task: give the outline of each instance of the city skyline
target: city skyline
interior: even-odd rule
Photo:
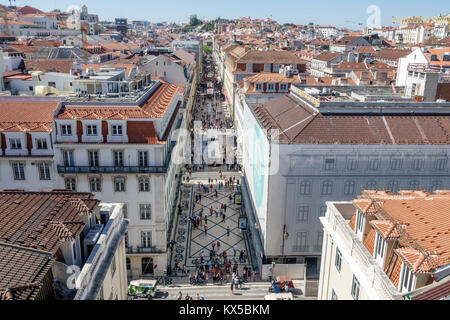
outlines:
[[[190,2],[175,0],[170,13],[167,13],[167,6],[163,3],[151,1],[146,2],[131,0],[130,3],[136,3],[141,9],[136,12],[136,6],[130,5],[123,8],[117,1],[93,0],[80,1],[76,0],[46,1],[29,0],[23,1],[18,0],[14,5],[21,6],[32,6],[45,11],[50,11],[57,9],[64,11],[72,5],[79,6],[86,5],[91,13],[98,13],[101,20],[111,20],[115,18],[123,17],[132,20],[145,20],[153,22],[171,22],[180,23],[187,22],[190,15],[195,14],[201,19],[211,20],[219,17],[229,19],[245,17],[258,18],[270,18],[282,23],[306,24],[310,23],[331,25],[356,29],[364,27],[370,15],[366,12],[368,7],[374,5],[379,6],[381,13],[381,25],[386,26],[394,25],[392,16],[418,16],[433,17],[450,12],[450,6],[445,12],[445,1],[434,1],[434,6],[425,6],[422,1],[410,1],[406,7],[401,3],[384,0],[375,2],[350,0],[344,4],[331,1],[323,1],[319,4],[312,4],[305,1],[291,0],[283,0],[276,3],[265,4],[261,6],[261,2],[251,0],[243,2],[232,0],[222,3],[216,3],[213,7],[206,0],[198,0],[194,7]],[[239,15],[234,8],[239,7]],[[3,0],[2,5],[8,5]],[[324,6],[329,9],[324,11]]]

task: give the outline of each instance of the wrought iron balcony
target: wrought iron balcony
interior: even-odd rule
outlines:
[[[58,173],[61,174],[158,174],[158,173],[162,174],[167,173],[168,166],[167,165],[163,166],[152,166],[148,167],[132,166],[125,166],[121,167],[111,166],[101,166],[97,167],[83,166],[58,166]]]

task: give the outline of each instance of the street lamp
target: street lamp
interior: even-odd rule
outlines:
[[[286,242],[289,238],[289,234],[286,229],[286,224],[284,224],[283,229],[282,247],[282,261],[284,264],[284,256],[285,240]]]

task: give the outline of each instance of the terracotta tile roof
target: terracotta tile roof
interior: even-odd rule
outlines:
[[[370,223],[381,236],[385,239],[390,239],[399,238],[400,236],[399,232],[398,231],[393,222],[386,220],[375,220],[370,222]]]
[[[154,124],[152,121],[127,121],[127,134],[129,139],[129,143],[146,144],[157,144],[162,143],[158,138]]]
[[[266,130],[277,129],[283,132],[280,138],[280,143],[311,144],[429,144],[445,145],[450,143],[450,117],[446,115],[436,115],[394,116],[352,114],[348,115],[326,114],[317,113],[297,99],[288,94],[253,107],[254,112],[258,120]]]
[[[366,237],[363,242],[364,245],[371,255],[375,254],[374,253],[375,239],[376,235],[376,231],[373,229],[371,229]]]
[[[368,53],[372,54],[376,52],[374,48],[371,46],[364,46],[360,47],[358,49],[354,50],[354,53]]]
[[[24,192],[2,191],[0,194],[0,205],[2,209],[0,212],[0,242],[38,250],[47,252],[54,255],[63,241],[73,241],[81,232],[84,228],[85,224],[80,217],[86,214],[86,205],[90,212],[98,205],[99,201],[93,199],[93,195],[88,193],[64,192]],[[79,201],[84,202],[84,206],[80,206]]]
[[[373,56],[374,59],[388,60],[395,61],[399,59],[400,58],[405,57],[411,53],[412,51],[408,49],[398,49],[382,48],[381,50],[374,53]]]
[[[324,52],[320,54],[313,58],[314,60],[325,61],[327,62],[339,56],[341,54],[334,52]]]
[[[271,50],[265,51],[253,50],[249,51],[236,62],[239,63],[257,63],[278,64],[300,64],[305,63],[301,59],[292,52]]]
[[[141,107],[145,112],[149,113],[151,117],[158,118],[164,116],[174,97],[178,94],[183,90],[183,86],[171,84],[163,83],[158,89]]]
[[[290,77],[286,77],[285,75],[280,73],[275,73],[264,72],[242,79],[245,81],[243,82],[258,83],[299,83],[300,81],[298,77],[294,76]]]
[[[114,120],[137,119],[148,119],[153,117],[139,107],[137,106],[124,107],[108,106],[75,106],[71,105],[69,106],[65,106],[61,109],[61,113],[55,119],[69,119],[92,120]]]
[[[394,70],[395,68],[386,64],[382,62],[376,61],[372,61],[371,63],[367,65],[363,62],[343,62],[336,67],[336,70],[366,70],[370,69],[377,70]]]
[[[53,260],[51,255],[43,252],[2,243],[0,243],[0,300],[31,300],[35,298],[41,288],[42,281],[53,264]]]
[[[412,300],[439,300],[448,297],[450,294],[450,280],[447,281],[441,284],[439,284],[434,287],[429,289],[424,292],[413,297]]]
[[[46,132],[50,132],[53,119],[52,114],[59,107],[59,102],[39,102],[39,100],[27,102],[28,101],[20,102],[15,101],[12,99],[3,99],[0,103],[0,131],[11,131],[18,132],[23,131]]]
[[[450,203],[450,191],[446,190],[431,194],[424,192],[403,191],[398,195],[383,193],[366,192],[360,199],[366,198],[378,202],[377,212],[386,219],[382,220],[372,221],[371,224],[378,232],[387,238],[396,238],[400,237],[401,248],[397,249],[396,252],[414,272],[428,272],[435,268],[446,265],[450,263],[450,221],[448,218]],[[378,209],[380,206],[382,210]]]
[[[31,71],[54,72],[70,74],[72,69],[74,60],[69,60],[37,59],[24,59],[25,69],[29,69],[27,70]]]

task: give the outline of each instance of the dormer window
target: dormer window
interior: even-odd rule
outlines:
[[[269,64],[265,64],[264,67],[264,71],[267,72],[271,72],[271,65]]]
[[[405,263],[402,263],[403,266],[401,276],[400,287],[400,291],[403,293],[409,292],[413,290],[414,276],[413,272],[407,267]]]
[[[98,125],[87,125],[86,127],[86,131],[88,136],[96,136],[98,135],[97,126]]]
[[[123,129],[122,125],[112,125],[112,135],[115,136],[122,136],[123,134]]]
[[[16,138],[11,138],[10,141],[10,148],[14,150],[20,150],[22,149],[21,140],[22,139]]]
[[[61,135],[64,136],[72,136],[72,126],[70,125],[61,125]]]
[[[253,70],[253,65],[251,64],[247,64],[246,67],[247,72],[252,72]]]
[[[267,91],[272,92],[276,91],[275,90],[275,84],[273,83],[268,83],[267,87]]]
[[[374,249],[375,258],[382,268],[384,268],[384,259],[386,247],[386,241],[378,232],[376,236],[375,251]]]
[[[45,139],[36,139],[36,146],[38,150],[46,150],[48,149],[47,140]]]
[[[274,64],[273,67],[273,71],[275,72],[279,72],[279,65],[278,64]]]
[[[256,83],[255,86],[255,91],[257,91],[262,92],[263,90],[263,84],[261,83]]]
[[[356,229],[357,234],[362,234],[364,229],[364,225],[365,219],[364,215],[360,212],[358,210],[357,214]]]
[[[288,90],[288,84],[284,83],[280,84],[280,91],[283,92],[287,92]]]

